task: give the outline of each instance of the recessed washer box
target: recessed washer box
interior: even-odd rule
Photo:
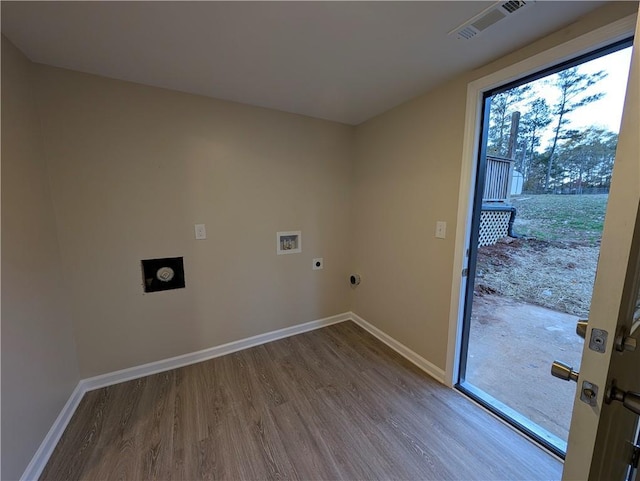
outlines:
[[[301,241],[301,231],[284,231],[280,232],[277,232],[277,255],[298,253],[302,252]]]
[[[183,262],[183,257],[176,257],[172,258],[150,259],[141,261],[144,292],[153,292],[176,289],[185,287],[185,280]]]

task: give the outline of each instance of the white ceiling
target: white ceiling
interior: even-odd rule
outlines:
[[[518,48],[573,21],[604,3],[589,1],[538,1],[494,25],[471,40],[460,40],[446,33],[494,3],[485,1],[371,2],[192,2],[2,2],[2,32],[33,61],[135,82],[260,106],[351,124],[358,124],[425,91],[459,72],[477,67]]]

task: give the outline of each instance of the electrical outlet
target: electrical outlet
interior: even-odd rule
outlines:
[[[444,239],[446,236],[446,222],[444,221],[437,221],[436,226],[435,237]]]
[[[196,224],[195,227],[195,239],[199,240],[203,240],[206,239],[206,231],[205,224]]]
[[[312,270],[319,270],[323,269],[323,258],[314,258],[312,264]]]

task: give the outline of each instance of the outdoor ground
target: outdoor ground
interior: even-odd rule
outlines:
[[[516,208],[518,213],[515,226],[516,232],[525,236],[548,241],[575,242],[587,245],[599,245],[604,222],[608,194],[586,195],[547,195],[523,195],[511,197],[511,202]]]
[[[528,418],[561,439],[567,440],[576,385],[550,376],[550,364],[555,358],[576,367],[580,364],[583,341],[575,333],[576,317],[530,304],[515,302],[499,296],[484,296],[474,300],[470,335],[474,341],[469,347],[466,379],[474,385]]]
[[[491,246],[479,248],[476,271],[476,295],[496,294],[578,316],[587,318],[593,286],[606,207],[607,195],[530,195],[514,197],[511,202],[518,209],[513,231],[522,237],[516,239],[506,238]]]
[[[525,195],[511,199],[517,210],[514,231],[522,237],[516,239],[506,238],[494,245],[480,248],[478,252],[466,380],[523,414],[557,436],[566,440],[576,384],[554,379],[549,373],[551,361],[557,359],[579,368],[583,341],[575,333],[576,320],[588,317],[607,199],[607,195]]]
[[[507,238],[491,246],[485,246],[479,249],[476,271],[475,294],[479,296],[490,294],[495,294],[581,317],[588,316],[599,251],[599,247],[572,243],[552,242],[526,238],[516,239]]]

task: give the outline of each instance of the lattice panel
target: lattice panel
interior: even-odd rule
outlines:
[[[479,241],[479,246],[483,246],[495,244],[500,239],[508,235],[508,227],[510,216],[510,212],[494,211],[487,211],[483,210],[481,213]]]

